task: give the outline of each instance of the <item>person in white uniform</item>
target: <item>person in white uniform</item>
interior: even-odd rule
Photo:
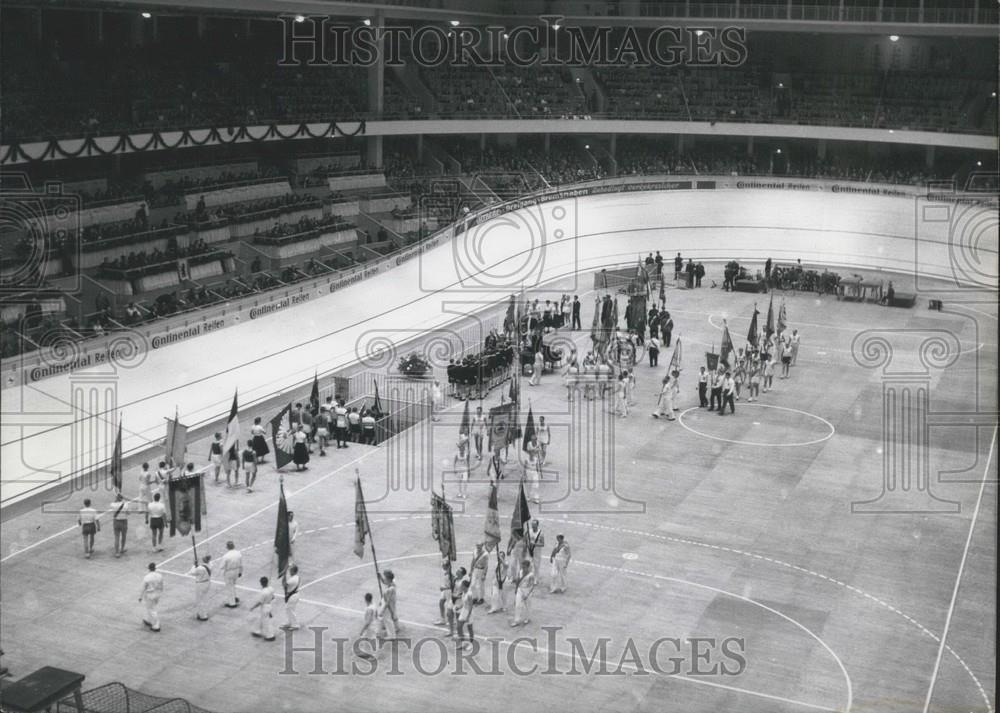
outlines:
[[[261,588],[258,598],[251,610],[261,609],[255,626],[251,633],[253,637],[262,638],[267,641],[274,641],[276,637],[274,628],[272,611],[275,594],[273,589],[269,584],[268,577],[261,577],[259,581]]]
[[[522,565],[520,578],[515,581],[515,606],[514,617],[511,625],[516,627],[530,623],[530,613],[529,602],[536,583],[535,573],[530,559],[525,559]]]
[[[161,629],[158,614],[158,606],[164,587],[162,574],[156,571],[156,564],[151,561],[148,565],[148,573],[144,576],[139,597],[140,603],[144,603],[146,612],[143,622],[151,631],[158,633]]]
[[[281,627],[283,630],[290,631],[298,630],[300,627],[296,615],[296,610],[299,600],[300,577],[297,565],[290,565],[283,579],[284,595],[286,619],[286,624]]]
[[[209,617],[208,614],[208,598],[211,586],[211,570],[209,564],[211,560],[211,555],[204,555],[202,559],[201,563],[196,563],[187,573],[189,576],[193,576],[195,581],[195,601],[196,617],[198,621],[207,621]]]
[[[552,565],[552,580],[550,588],[550,593],[564,593],[566,590],[566,573],[571,557],[571,553],[569,545],[565,541],[564,535],[558,534],[556,538],[557,544],[550,556],[550,561]]]
[[[243,575],[242,556],[240,551],[236,549],[233,541],[228,541],[226,545],[227,551],[222,558],[222,566],[225,585],[225,601],[224,606],[231,608],[236,608],[241,600],[236,595],[236,586],[238,578]]]
[[[485,584],[489,561],[489,553],[483,542],[478,542],[476,546],[472,559],[471,598],[474,605],[483,603],[485,599]]]

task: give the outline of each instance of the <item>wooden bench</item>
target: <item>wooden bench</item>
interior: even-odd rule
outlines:
[[[50,710],[57,702],[72,695],[76,708],[80,713],[84,713],[81,685],[85,675],[49,666],[42,668],[7,686],[0,693],[0,709],[14,713],[37,713]]]

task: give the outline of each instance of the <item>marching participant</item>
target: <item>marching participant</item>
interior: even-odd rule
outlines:
[[[260,607],[259,617],[251,633],[253,637],[262,638],[266,641],[273,641],[277,638],[274,630],[272,610],[275,594],[273,589],[269,584],[269,580],[266,576],[259,579],[261,589],[257,600],[251,608],[251,612]]]
[[[161,629],[158,614],[158,606],[164,587],[162,574],[156,571],[156,564],[151,561],[148,565],[148,572],[143,579],[139,597],[139,601],[145,604],[146,614],[142,622],[152,631],[158,633]]]
[[[515,607],[514,618],[510,625],[515,627],[524,625],[530,622],[530,613],[529,602],[536,584],[535,574],[531,559],[525,559],[522,564],[520,577],[515,581]]]
[[[552,565],[552,581],[550,589],[550,593],[564,593],[566,590],[566,571],[571,558],[571,553],[569,545],[565,541],[563,534],[556,535],[557,543],[550,556],[550,561]]]
[[[472,574],[470,591],[473,605],[484,603],[485,591],[485,584],[489,560],[489,553],[485,547],[485,543],[479,541],[476,546],[472,561]]]
[[[504,588],[504,584],[507,578],[507,566],[506,557],[503,551],[497,546],[497,562],[494,574],[490,606],[486,614],[491,614],[499,612],[506,611],[506,606]]]
[[[299,577],[297,565],[290,565],[282,579],[284,594],[286,622],[281,628],[287,631],[294,631],[300,628],[295,612],[299,601],[300,575]]]
[[[202,559],[201,563],[196,563],[187,573],[188,576],[193,576],[195,581],[195,601],[196,617],[198,621],[207,621],[209,617],[207,603],[211,585],[211,570],[209,566],[211,559],[211,555],[204,555]]]

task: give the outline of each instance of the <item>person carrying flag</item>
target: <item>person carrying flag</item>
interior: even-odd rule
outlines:
[[[539,520],[536,518],[530,521],[528,530],[526,534],[527,553],[532,563],[534,574],[536,581],[540,583],[540,570],[544,547],[545,547],[545,539],[540,527]]]
[[[286,631],[294,631],[300,628],[296,615],[296,610],[299,600],[300,579],[298,567],[295,565],[290,565],[287,570],[282,579],[284,594],[286,620],[286,624],[280,627]]]
[[[211,555],[203,555],[201,563],[195,562],[194,566],[187,572],[187,576],[193,576],[195,581],[195,603],[196,617],[198,621],[207,621],[209,617],[207,603],[211,585],[211,570],[209,566],[211,559]]]
[[[442,557],[442,564],[439,605],[440,619],[433,624],[441,626],[447,624],[449,631],[449,637],[453,637],[455,633],[454,610],[454,605],[453,594],[455,583],[452,576],[450,566],[450,561],[448,557]],[[459,572],[464,572],[464,569],[460,569]]]
[[[531,559],[525,559],[521,565],[519,576],[515,581],[515,607],[514,616],[511,626],[515,627],[524,625],[530,622],[530,613],[529,602],[536,584],[536,578]]]
[[[485,585],[487,572],[489,561],[489,553],[483,542],[478,542],[476,546],[473,556],[471,565],[472,569],[471,588],[470,589],[472,602],[475,606],[485,602]]]
[[[363,443],[367,445],[376,445],[375,440],[375,432],[376,420],[369,409],[365,409],[362,413],[361,423],[362,429]]]
[[[238,578],[242,577],[243,569],[241,552],[235,548],[234,542],[230,540],[226,544],[227,551],[222,558],[222,567],[225,584],[226,600],[224,604],[227,608],[236,608],[239,604],[240,600],[236,595],[236,586]]]
[[[223,452],[222,446],[223,442],[221,433],[217,432],[214,435],[214,440],[210,447],[210,462],[214,469],[215,483],[219,484],[222,466]]]
[[[394,573],[390,570],[385,570],[382,574],[382,579],[385,586],[382,593],[382,597],[378,611],[379,618],[387,640],[393,640],[398,637],[399,627],[396,594],[397,594]]]
[[[253,441],[247,441],[247,446],[242,453],[242,461],[245,473],[245,477],[247,489],[246,493],[252,493],[257,474],[257,454],[253,446]]]
[[[461,584],[461,606],[459,610],[457,629],[457,634],[458,646],[464,648],[465,644],[463,637],[463,631],[468,631],[468,642],[469,646],[474,646],[474,633],[472,623],[472,615],[475,603],[471,589],[471,583],[467,580],[463,580]]]
[[[506,557],[503,551],[497,547],[497,562],[494,574],[490,605],[487,614],[491,614],[506,611],[506,603],[505,599],[504,586],[507,576],[507,564]]]

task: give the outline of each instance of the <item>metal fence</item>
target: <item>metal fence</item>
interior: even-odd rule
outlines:
[[[120,683],[111,683],[82,693],[82,697],[85,713],[212,713],[207,710],[193,705],[181,698],[166,698],[149,695],[127,687]],[[78,710],[72,695],[57,703],[56,713],[74,713]]]

